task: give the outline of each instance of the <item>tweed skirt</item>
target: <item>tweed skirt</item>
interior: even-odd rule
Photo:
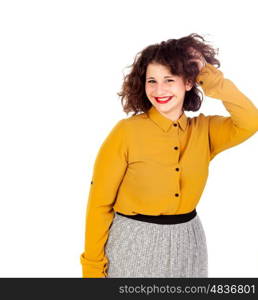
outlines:
[[[120,215],[115,212],[114,218],[109,230],[109,234],[108,239],[105,245],[105,254],[108,258],[107,275],[110,278],[115,277],[120,278],[125,277],[129,278],[140,277],[144,278],[151,277],[163,277],[168,278],[173,277],[177,278],[190,277],[208,277],[208,257],[206,239],[205,233],[199,216],[197,215],[189,221],[177,224],[161,224],[151,223],[133,219]]]

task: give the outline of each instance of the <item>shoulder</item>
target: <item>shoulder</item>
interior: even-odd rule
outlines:
[[[133,115],[125,119],[127,120],[127,121],[131,123],[138,122],[143,120],[148,119],[147,113],[143,113],[143,112],[136,115]]]
[[[200,123],[207,122],[209,118],[209,116],[208,116],[203,113],[199,113],[199,115],[190,117],[188,115],[187,118],[190,123],[197,123],[195,124]]]
[[[146,113],[138,113],[140,114],[130,116],[126,118],[124,118],[118,121],[119,125],[124,127],[129,128],[137,127],[148,119],[148,117]]]

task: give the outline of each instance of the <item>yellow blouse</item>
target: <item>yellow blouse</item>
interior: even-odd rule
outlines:
[[[106,277],[108,260],[104,250],[115,211],[130,215],[138,214],[157,215],[185,214],[196,208],[205,186],[208,175],[209,162],[219,153],[244,141],[253,135],[258,129],[258,110],[255,106],[234,84],[231,80],[225,79],[223,73],[211,64],[207,63],[197,76],[197,82],[202,88],[206,96],[221,99],[230,116],[212,115],[207,116],[202,113],[195,117],[190,118],[183,113],[177,121],[173,121],[161,115],[153,105],[148,112],[129,117],[118,121],[102,144],[96,157],[87,205],[85,239],[85,251],[80,255],[83,277]]]

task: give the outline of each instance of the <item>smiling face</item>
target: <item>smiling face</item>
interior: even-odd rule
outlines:
[[[145,90],[147,96],[149,100],[156,109],[162,114],[166,117],[174,121],[178,119],[183,112],[183,108],[182,110],[185,94],[185,92],[190,90],[193,86],[188,82],[185,83],[182,77],[177,75],[173,75],[170,71],[168,67],[157,63],[150,63],[147,67],[146,73]],[[162,97],[171,97],[167,98],[162,99]]]

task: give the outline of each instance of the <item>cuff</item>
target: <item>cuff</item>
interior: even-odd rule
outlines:
[[[196,78],[196,82],[202,87],[202,89],[206,90],[213,87],[214,86],[224,77],[223,73],[214,66],[212,64],[206,63],[206,64],[200,71]]]
[[[85,278],[103,278],[107,276],[107,272],[108,260],[106,256],[104,258],[102,261],[95,261],[89,260],[85,258],[85,253],[82,253],[80,257],[80,262],[82,266],[82,277]]]

